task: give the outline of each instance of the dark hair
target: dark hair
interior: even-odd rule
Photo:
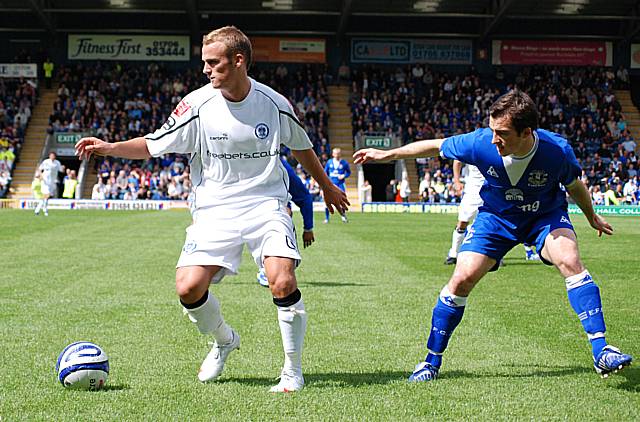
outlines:
[[[509,117],[512,125],[518,134],[521,134],[524,129],[529,128],[535,130],[538,126],[538,114],[536,105],[532,99],[525,92],[515,89],[508,92],[496,100],[491,106],[489,110],[490,116],[495,119]]]

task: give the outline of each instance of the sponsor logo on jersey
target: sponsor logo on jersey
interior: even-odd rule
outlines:
[[[257,159],[276,156],[279,155],[279,150],[271,151],[260,151],[249,153],[245,152],[237,153],[217,153],[207,150],[207,156],[211,158],[220,159],[232,160],[241,159]]]
[[[561,216],[560,222],[563,223],[571,224],[570,220],[565,216],[563,216],[565,215]]]
[[[539,187],[543,186],[547,183],[548,179],[548,175],[545,171],[541,170],[534,170],[529,173],[528,182],[528,187]]]
[[[172,114],[177,115],[175,116],[180,117],[190,109],[191,107],[186,101],[182,100],[176,107]]]
[[[222,133],[222,134],[215,136],[210,136],[207,138],[211,141],[225,141],[229,140],[228,134],[226,133]]]
[[[269,127],[264,123],[259,123],[255,128],[255,133],[256,137],[262,140],[267,138],[269,134]]]
[[[488,170],[487,169],[487,174],[493,177],[497,178],[499,177],[497,172],[494,168],[493,166],[490,166]]]
[[[524,195],[523,191],[519,189],[514,188],[506,191],[505,192],[505,200],[510,201],[524,201]]]

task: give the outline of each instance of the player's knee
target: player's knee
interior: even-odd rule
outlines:
[[[565,277],[581,273],[585,268],[581,261],[577,256],[573,255],[567,255],[561,256],[555,258],[554,262],[553,262],[560,272]]]
[[[297,289],[297,285],[295,275],[290,273],[284,272],[280,272],[274,276],[269,278],[270,288],[273,296],[277,298],[285,297],[293,293]]]
[[[199,299],[198,295],[200,290],[198,281],[193,278],[186,275],[176,275],[176,292],[181,299],[187,303],[189,303],[193,300]]]
[[[460,271],[456,270],[453,275],[449,281],[448,286],[450,292],[455,295],[460,296],[468,296],[471,291],[478,282],[478,278],[473,274],[466,271]]]

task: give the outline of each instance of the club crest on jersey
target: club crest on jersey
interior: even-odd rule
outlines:
[[[487,171],[487,174],[493,177],[498,178],[499,176],[497,172],[494,168],[493,166],[490,166]]]
[[[514,188],[515,189],[510,189],[505,192],[505,200],[510,201],[524,201],[524,194],[522,190]]]
[[[190,109],[191,107],[186,101],[182,100],[176,107],[172,114],[174,114],[178,117],[180,117]]]
[[[186,254],[190,254],[194,252],[197,246],[196,242],[192,241],[189,241],[184,245],[183,250]]]
[[[547,183],[548,179],[548,175],[545,171],[541,170],[534,170],[529,173],[528,182],[528,187],[539,187],[543,186]]]
[[[270,130],[269,132],[269,127],[264,123],[259,123],[255,128],[255,133],[256,137],[262,140],[268,137]]]

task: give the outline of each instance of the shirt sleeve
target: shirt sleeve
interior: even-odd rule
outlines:
[[[308,190],[292,168],[287,163],[283,162],[283,164],[287,171],[289,178],[289,192],[292,198],[291,200],[299,207],[303,218],[303,222],[304,230],[313,230],[313,201],[311,195]]]
[[[569,186],[573,184],[576,180],[580,178],[582,170],[578,162],[571,146],[567,144],[563,149],[564,154],[564,158],[562,166],[560,171],[559,178],[560,183],[565,186]]]
[[[482,129],[480,129],[466,134],[452,136],[445,139],[442,144],[440,150],[440,155],[445,158],[454,159],[469,164],[474,164],[475,152],[474,153],[475,139],[479,136]]]
[[[166,153],[191,153],[196,152],[198,143],[199,129],[199,115],[197,109],[188,103],[188,98],[184,98],[178,105],[161,128],[145,136],[147,147],[151,155],[156,157]]]
[[[282,136],[281,143],[293,150],[304,150],[311,149],[313,146],[302,124],[295,115],[295,114],[291,106],[287,101],[285,109],[279,109],[282,132]]]

